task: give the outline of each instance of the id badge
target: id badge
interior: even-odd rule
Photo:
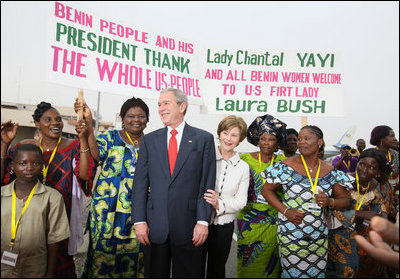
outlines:
[[[18,254],[12,253],[14,252],[4,251],[1,259],[1,263],[14,267],[16,266],[17,258],[18,258]]]
[[[135,166],[131,165],[130,170],[130,174],[132,177],[135,173]]]
[[[370,221],[365,219],[363,221],[363,225],[367,227],[371,226],[370,225]]]
[[[306,207],[308,211],[313,212],[317,212],[317,213],[321,212],[321,208],[318,204],[314,203],[306,203]]]

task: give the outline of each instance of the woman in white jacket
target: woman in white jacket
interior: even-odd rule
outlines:
[[[208,190],[205,196],[206,201],[212,205],[214,209],[209,227],[209,233],[207,243],[208,248],[207,273],[207,278],[225,278],[225,265],[229,255],[234,227],[234,222],[238,212],[246,205],[249,182],[249,167],[247,163],[240,159],[239,154],[233,149],[243,141],[247,133],[247,126],[244,120],[240,117],[232,115],[226,117],[219,123],[217,132],[220,143],[216,151],[216,158],[217,174],[215,190]]]

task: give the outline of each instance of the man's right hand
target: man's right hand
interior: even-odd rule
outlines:
[[[147,223],[140,223],[134,225],[135,229],[136,236],[139,241],[144,245],[146,246],[151,244],[149,239],[148,237],[149,233],[149,229]]]

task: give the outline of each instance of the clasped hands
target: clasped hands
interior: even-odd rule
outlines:
[[[297,209],[291,209],[287,208],[284,213],[284,216],[291,222],[296,225],[300,225],[301,224],[305,214],[305,212],[301,210]],[[318,194],[315,195],[315,202],[322,208],[324,208],[329,206],[329,197],[320,190],[318,190]]]

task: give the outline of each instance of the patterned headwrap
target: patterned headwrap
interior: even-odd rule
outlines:
[[[283,122],[279,120],[268,114],[258,117],[252,122],[248,128],[247,134],[247,138],[248,142],[255,146],[258,146],[259,141],[262,134],[266,133],[274,135],[277,137],[279,144],[281,148],[286,145],[286,140],[287,136],[286,127],[287,125]]]

